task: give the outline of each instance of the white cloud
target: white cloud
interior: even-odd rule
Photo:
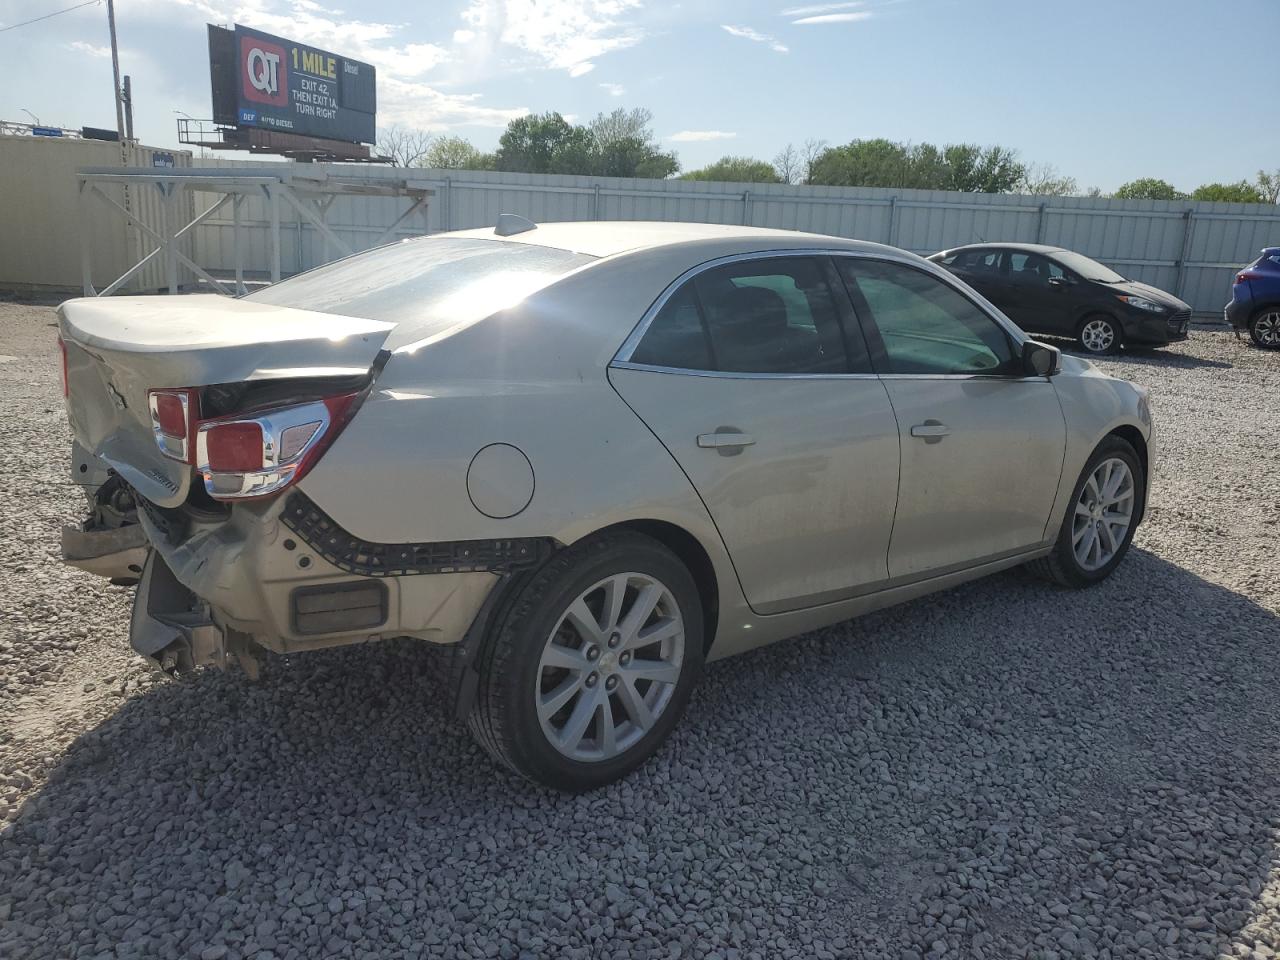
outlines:
[[[479,94],[443,91],[421,79],[442,65],[456,63],[460,58],[444,46],[422,42],[405,42],[406,25],[364,21],[313,0],[131,0],[135,14],[154,20],[170,20],[177,11],[196,11],[211,22],[226,24],[236,22],[368,62],[378,68],[378,126],[395,123],[421,130],[441,131],[457,126],[504,127],[510,120],[530,112],[526,106],[498,107],[486,105]],[[461,47],[482,40],[474,30],[460,29],[453,34],[453,41]]]
[[[747,27],[723,24],[721,28],[733,36],[750,40],[754,42],[767,44],[774,51],[780,53],[789,53],[789,48],[774,37],[761,33],[751,28]]]
[[[81,41],[74,41],[66,45],[70,49],[97,58],[109,58],[111,54],[110,47],[106,45],[97,45]]]
[[[851,2],[845,2],[827,3],[788,8],[781,11],[780,15],[787,17],[799,17],[866,6],[865,0],[851,0]]]
[[[622,85],[617,83],[603,82],[598,85],[611,96],[620,97],[626,94],[626,88]]]
[[[503,128],[511,121],[530,112],[529,107],[498,108],[482,105],[480,94],[463,94],[445,93],[423,83],[390,78],[379,78],[378,104],[379,112],[378,121],[380,127],[395,123],[415,129],[433,131],[446,130],[455,126],[479,126]]]
[[[543,66],[568,71],[571,76],[581,76],[594,67],[592,60],[607,53],[633,46],[644,38],[644,31],[625,20],[625,15],[641,6],[641,0],[472,0],[461,16],[469,29],[482,36],[490,48],[499,43],[514,47]]]
[[[835,23],[845,23],[862,21],[870,18],[874,15],[870,10],[861,12],[837,13],[805,17],[791,21],[793,25],[813,25]]]
[[[705,142],[736,138],[737,134],[733,132],[714,130],[684,130],[671,135],[665,139],[674,142]]]

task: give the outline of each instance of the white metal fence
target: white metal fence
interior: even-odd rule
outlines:
[[[1098,259],[1130,277],[1178,294],[1201,315],[1218,315],[1230,295],[1231,273],[1253,259],[1263,246],[1280,244],[1280,207],[1251,204],[1037,197],[927,191],[629,179],[366,167],[361,176],[411,177],[415,185],[436,190],[426,221],[429,232],[493,225],[499,213],[515,213],[536,221],[585,220],[648,220],[732,223],[815,232],[887,243],[923,254],[975,241],[1040,242],[1064,246]],[[328,225],[355,250],[369,246],[402,213],[403,201],[374,197],[339,197],[328,212]],[[299,218],[287,219],[282,239],[282,267],[288,274],[315,266],[334,255],[314,227]],[[196,260],[208,269],[232,270],[232,220],[214,216],[196,228]],[[245,204],[246,264],[266,266],[269,246],[269,212],[260,200]],[[398,232],[405,236],[423,233],[421,217]],[[197,166],[249,166],[235,161],[195,161]],[[351,167],[325,167],[336,174]]]

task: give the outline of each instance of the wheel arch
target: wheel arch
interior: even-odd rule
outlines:
[[[695,582],[703,609],[704,653],[709,654],[714,643],[719,617],[719,581],[710,555],[700,541],[685,529],[668,521],[649,519],[634,519],[621,522],[596,532],[605,533],[621,530],[630,530],[647,536],[661,543],[681,561],[689,571]]]
[[[1139,525],[1144,518],[1150,474],[1148,445],[1146,439],[1138,428],[1129,424],[1122,424],[1112,429],[1106,436],[1113,436],[1123,440],[1133,447],[1138,456],[1143,471],[1144,481],[1142,492],[1134,522]]]

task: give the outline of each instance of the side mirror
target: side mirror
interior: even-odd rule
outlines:
[[[1023,343],[1022,354],[1022,362],[1025,375],[1032,376],[1052,377],[1060,371],[1060,352],[1057,348],[1032,340],[1028,340]]]
[[[1064,277],[1053,276],[1048,279],[1048,284],[1053,287],[1060,290],[1070,285],[1070,281]]]

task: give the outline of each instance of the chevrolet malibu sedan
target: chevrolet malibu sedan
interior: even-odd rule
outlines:
[[[205,296],[73,300],[59,311],[76,480],[90,493],[90,519],[64,531],[64,556],[86,570],[139,581],[130,629],[133,648],[171,670],[238,660],[252,674],[263,650],[288,653],[403,636],[450,647],[452,711],[501,764],[560,790],[586,790],[625,775],[658,749],[684,710],[703,664],[1024,563],[1058,584],[1082,588],[1109,576],[1125,555],[1145,509],[1154,447],[1146,391],[1030,339],[990,303],[940,267],[894,248],[823,236],[726,226],[661,223],[531,223],[504,218],[498,227],[404,241],[332,263],[237,300]]]
[[[1095,260],[1067,249],[1037,244],[983,243],[943,251],[928,258],[950,270],[1028,331],[1074,338],[1085,353],[1109,354],[1124,346],[1160,346],[1187,339],[1192,310],[1189,304],[1158,288],[1128,279]]]

